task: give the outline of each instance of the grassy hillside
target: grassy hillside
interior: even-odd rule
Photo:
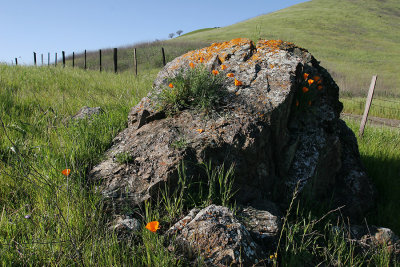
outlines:
[[[400,1],[394,0],[379,1],[375,0],[313,0],[272,13],[256,17],[230,26],[187,34],[176,39],[182,41],[186,40],[197,41],[223,41],[238,37],[246,37],[255,40],[260,38],[271,39],[280,39],[293,42],[298,45],[308,49],[334,77],[342,91],[349,91],[353,94],[365,94],[373,74],[378,74],[377,94],[400,95],[400,49]]]

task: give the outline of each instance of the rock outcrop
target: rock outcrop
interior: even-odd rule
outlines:
[[[261,40],[255,45],[248,39],[235,39],[229,42],[215,43],[208,47],[185,54],[168,63],[158,75],[154,83],[154,91],[133,107],[129,115],[129,126],[115,138],[113,146],[107,153],[107,159],[92,170],[91,177],[100,184],[99,189],[107,201],[116,210],[125,205],[135,206],[158,193],[158,189],[165,184],[172,186],[176,183],[180,161],[186,161],[194,163],[211,160],[216,166],[223,163],[235,165],[236,202],[244,204],[264,199],[280,202],[284,202],[291,198],[294,189],[314,200],[333,200],[335,205],[346,205],[345,212],[356,218],[373,204],[374,190],[361,164],[356,139],[351,131],[339,117],[342,107],[338,99],[339,88],[328,73],[308,51],[286,42]],[[168,116],[160,109],[151,94],[168,89],[169,79],[188,69],[202,65],[210,71],[217,70],[223,77],[226,94],[214,111],[206,114],[190,109],[183,110],[172,116]],[[128,160],[121,162],[117,160],[119,155],[125,155]],[[188,169],[188,176],[196,171]],[[176,146],[177,141],[184,145]]]

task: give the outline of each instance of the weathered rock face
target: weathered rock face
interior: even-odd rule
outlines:
[[[165,183],[173,185],[176,181],[178,165],[182,161],[199,162],[212,160],[213,164],[235,163],[235,186],[239,190],[236,196],[238,203],[248,203],[262,198],[281,202],[288,199],[296,186],[300,192],[307,192],[312,199],[321,200],[334,198],[335,204],[348,205],[347,214],[360,215],[372,205],[374,197],[373,189],[360,162],[356,140],[353,134],[339,118],[342,105],[338,100],[338,87],[327,72],[308,51],[281,41],[259,41],[256,46],[248,39],[236,39],[229,42],[217,43],[203,49],[190,52],[168,63],[155,80],[154,87],[156,91],[168,89],[168,78],[176,76],[180,71],[202,64],[209,70],[218,70],[225,77],[223,90],[228,92],[221,105],[211,114],[203,114],[194,110],[184,110],[171,117],[158,110],[153,98],[147,97],[131,110],[129,117],[129,126],[115,138],[113,147],[107,153],[108,158],[92,170],[91,177],[101,183],[100,189],[105,198],[111,200],[116,209],[122,205],[137,205],[157,193],[159,187]],[[130,160],[124,163],[117,162],[120,153],[128,154]],[[183,140],[185,145],[180,147],[173,145]],[[243,85],[234,84],[235,79]]]
[[[261,259],[265,257],[262,250],[253,240],[250,234],[246,229],[244,225],[240,223],[226,207],[211,205],[201,210],[195,209],[191,210],[189,214],[167,231],[167,235],[176,236],[175,243],[182,252],[188,259],[192,258],[196,259],[196,255],[202,255],[204,262],[208,266],[251,266],[256,263]]]

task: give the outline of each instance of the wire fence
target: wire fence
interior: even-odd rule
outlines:
[[[388,127],[400,129],[400,100],[392,99],[387,99],[380,97],[374,97],[370,109],[370,114],[373,116],[368,116],[368,122],[369,122],[375,125],[383,125]],[[345,109],[347,112],[351,111],[351,113],[342,113],[342,117],[344,117],[352,119],[361,120],[362,115],[360,115],[363,111],[365,104],[365,99],[360,98],[342,97],[341,99],[345,104]],[[351,104],[346,106],[346,103],[351,103]]]

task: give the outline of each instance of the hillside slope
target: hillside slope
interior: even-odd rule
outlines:
[[[396,0],[313,0],[272,13],[260,16],[226,27],[201,31],[176,38],[176,40],[207,41],[223,41],[238,37],[246,37],[255,40],[260,38],[267,39],[280,39],[293,42],[298,45],[308,49],[331,73],[343,91],[348,91],[354,94],[365,94],[373,74],[378,74],[377,94],[400,95],[400,45],[400,1]]]

